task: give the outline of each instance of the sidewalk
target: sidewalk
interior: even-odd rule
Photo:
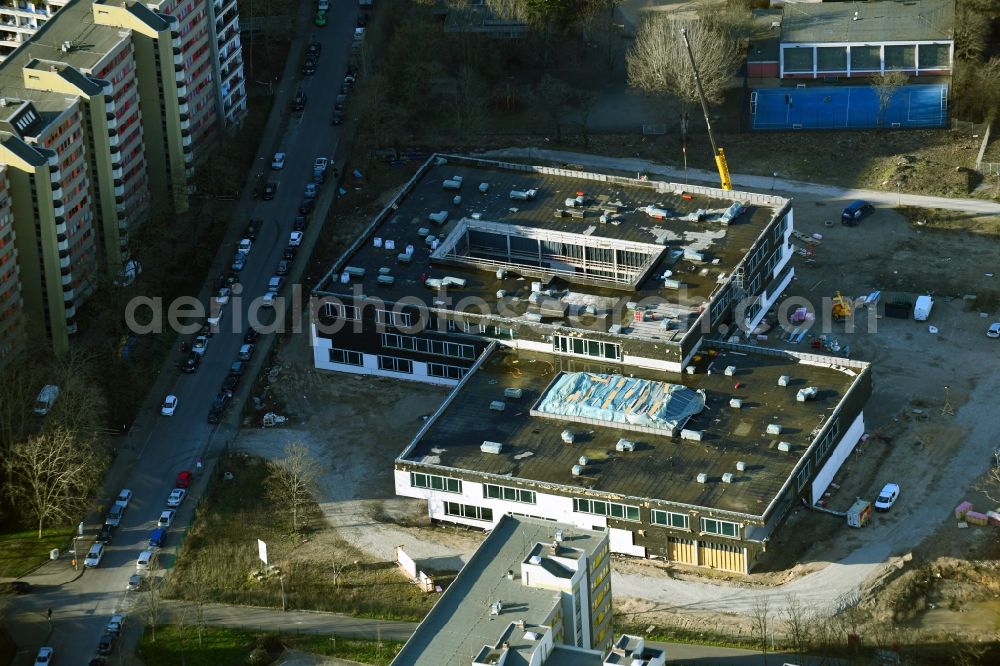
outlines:
[[[315,611],[284,611],[268,608],[214,604],[205,604],[203,611],[205,624],[211,626],[247,629],[263,633],[275,632],[327,634],[338,637],[406,641],[416,629],[417,623],[351,617],[335,613]],[[187,622],[191,623],[197,612],[193,603],[180,601],[165,601],[163,605],[170,618],[176,618],[183,612],[187,612]]]
[[[847,201],[861,199],[889,207],[904,205],[925,208],[934,208],[963,211],[971,214],[1000,215],[1000,203],[977,199],[959,199],[860,189],[849,189],[794,180],[742,174],[731,174],[734,189],[760,193],[774,192],[778,194],[800,194]],[[683,169],[662,165],[639,158],[620,158],[539,148],[508,148],[477,153],[477,156],[494,159],[513,158],[526,159],[533,162],[552,162],[563,164],[580,165],[605,171],[623,171],[633,175],[643,173],[667,178],[676,182],[685,182],[685,173]],[[687,169],[687,180],[718,187],[719,179],[717,172],[698,169]]]

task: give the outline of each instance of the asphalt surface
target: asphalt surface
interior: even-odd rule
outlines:
[[[55,647],[55,663],[68,666],[89,664],[110,615],[120,611],[142,613],[143,593],[125,593],[128,578],[136,572],[136,558],[144,548],[180,471],[195,471],[195,479],[160,552],[160,567],[169,569],[208,480],[207,468],[235,433],[234,424],[210,425],[207,421],[208,410],[239,351],[248,321],[274,322],[275,312],[260,309],[257,299],[267,291],[267,284],[284,252],[305,186],[312,178],[315,157],[334,155],[339,128],[331,125],[332,109],[348,62],[357,11],[356,4],[332,4],[326,28],[312,27],[312,3],[303,4],[302,18],[308,26],[293,42],[286,74],[277,90],[274,111],[262,139],[257,171],[279,184],[272,201],[249,201],[257,173],[251,173],[239,210],[243,212],[219,254],[218,264],[227,272],[239,237],[249,218],[264,220],[241,276],[241,285],[227,305],[218,331],[210,340],[197,373],[183,374],[173,367],[182,357],[179,350],[163,369],[145,409],[124,440],[116,468],[131,467],[130,473],[118,475],[133,492],[131,503],[99,567],[75,572],[68,556],[46,565],[35,583],[35,592],[18,599],[6,616],[21,649],[14,664],[31,664],[39,645]],[[290,296],[292,282],[308,262],[307,249],[319,232],[320,215],[334,199],[337,185],[330,170],[304,244],[281,293]],[[306,43],[319,40],[323,47],[315,76],[300,77],[299,69]],[[138,638],[138,622],[133,621],[112,656],[111,663],[134,663],[121,658],[120,652],[131,653]],[[299,85],[309,97],[303,113],[290,113],[288,102]],[[168,393],[180,400],[174,417],[159,416],[159,404]],[[99,525],[90,523],[78,546],[81,558],[89,548]],[[287,152],[286,167],[280,171],[269,171],[272,150]],[[289,116],[284,134],[278,137],[282,114]],[[214,294],[206,288],[200,300],[207,306]],[[262,354],[274,341],[261,338]],[[249,376],[239,390],[245,395],[250,383]]]

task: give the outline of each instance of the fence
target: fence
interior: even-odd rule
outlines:
[[[951,130],[956,131],[965,131],[973,133],[981,133],[987,131],[990,126],[986,123],[976,123],[969,121],[958,120],[953,118],[951,121]]]
[[[394,546],[394,560],[403,572],[425,592],[435,592],[436,586],[432,578],[418,569],[416,563],[409,555],[405,553],[402,546]]]

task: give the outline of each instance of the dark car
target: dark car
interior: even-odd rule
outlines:
[[[303,63],[301,70],[302,75],[310,75],[315,74],[317,64],[315,60],[311,58],[307,58]]]
[[[344,116],[342,111],[336,110],[332,113],[331,122],[332,125],[341,125],[343,122]]]
[[[242,361],[236,360],[231,366],[229,375],[242,376],[246,368],[246,363]]]
[[[873,205],[866,201],[862,200],[854,200],[843,209],[842,214],[842,223],[848,226],[855,226],[864,218],[874,213],[874,209]]]
[[[368,23],[369,19],[369,15],[365,12],[360,12],[357,17],[357,27],[366,27]]]
[[[246,332],[243,338],[244,343],[255,343],[259,336],[259,332],[255,329],[251,327]]]
[[[291,263],[287,260],[283,259],[279,261],[276,270],[276,275],[281,276],[286,276],[290,269]]]
[[[287,247],[283,252],[283,259],[289,261],[294,261],[297,254],[297,248],[291,247]]]
[[[106,666],[108,662],[104,657],[94,657],[88,662],[88,666]]]
[[[307,57],[318,58],[321,53],[322,49],[321,43],[317,42],[312,42],[307,46],[306,55]]]
[[[347,95],[351,91],[352,85],[350,82],[345,80],[342,84],[340,91],[342,95]]]
[[[305,92],[300,87],[296,92],[293,98],[292,103],[292,111],[301,111],[305,108],[307,101],[307,96]]]
[[[292,227],[294,231],[304,231],[308,224],[308,218],[304,216],[297,216],[293,219],[293,223]]]
[[[110,544],[112,540],[113,536],[114,526],[106,524],[101,527],[101,528],[96,538],[97,542],[105,544]]]
[[[202,356],[199,353],[191,351],[181,367],[183,372],[188,374],[196,372],[200,364]]]
[[[97,650],[98,654],[106,656],[112,654],[115,640],[115,635],[106,632],[100,639]]]
[[[240,381],[240,377],[236,375],[228,375],[224,381],[222,385],[222,391],[226,391],[231,393],[236,391]]]
[[[232,397],[232,393],[228,391],[221,391],[214,400],[211,407],[214,410],[222,411],[227,407]]]
[[[240,283],[239,273],[231,271],[226,278],[226,286],[231,287],[236,284]]]
[[[298,210],[300,214],[305,215],[310,214],[314,210],[315,206],[315,199],[306,198],[308,199],[303,199],[300,203]]]
[[[262,200],[273,200],[277,190],[277,183],[273,181],[270,181],[265,184],[262,194]]]
[[[334,109],[342,112],[347,102],[347,94],[340,94],[336,96]]]
[[[250,241],[256,240],[259,231],[262,225],[261,220],[251,220],[248,224],[242,237],[252,240]]]
[[[207,418],[207,423],[212,424],[216,424],[220,423],[222,415],[222,410],[216,409],[214,407],[210,409]]]

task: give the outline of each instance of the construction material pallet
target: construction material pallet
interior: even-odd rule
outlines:
[[[794,230],[790,233],[793,237],[805,243],[813,245],[817,245],[821,243],[821,241],[798,230]]]

